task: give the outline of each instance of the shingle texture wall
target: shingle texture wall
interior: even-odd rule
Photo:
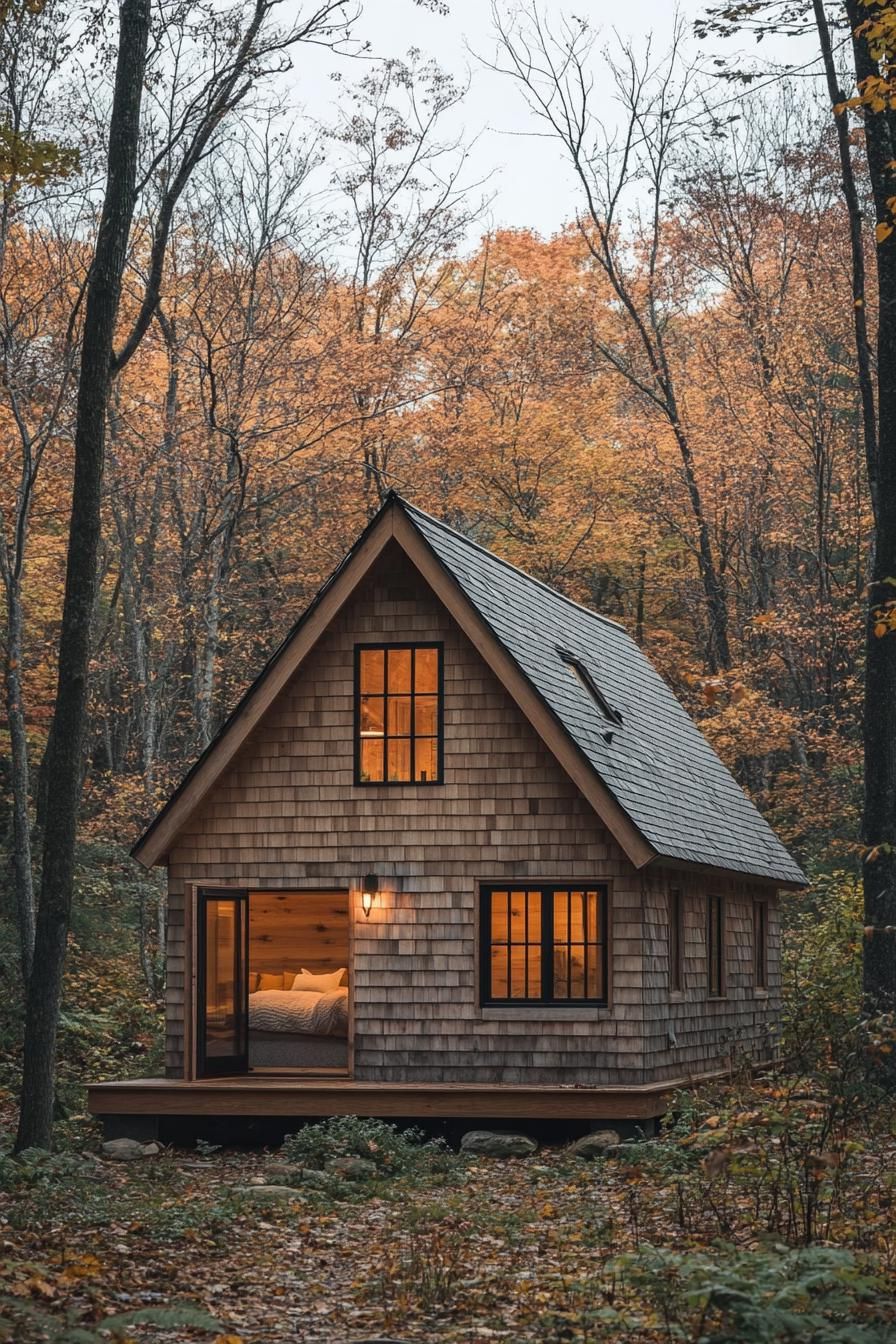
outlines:
[[[744,985],[726,1006],[705,1004],[698,891],[693,896],[692,993],[673,1009],[681,1026],[676,1050],[667,1040],[668,990],[664,920],[667,881],[661,871],[644,877],[633,868],[466,638],[401,557],[391,555],[353,598],[186,825],[169,857],[170,924],[167,1059],[169,1074],[182,1075],[184,1064],[185,899],[189,884],[210,882],[262,888],[356,887],[366,871],[378,872],[383,890],[370,921],[355,917],[354,979],[355,1075],[358,1079],[633,1084],[725,1064],[728,1034],[739,1031],[748,1049],[763,1049],[765,1039],[754,996]],[[478,1006],[476,907],[481,880],[608,881],[611,893],[611,1004],[606,1010],[483,1010]],[[379,641],[445,641],[445,784],[437,786],[358,787],[353,784],[353,649],[356,642]],[[730,956],[751,966],[751,898],[746,887],[728,903],[739,949]]]

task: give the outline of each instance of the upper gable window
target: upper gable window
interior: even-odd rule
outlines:
[[[356,645],[355,711],[356,765],[355,777],[358,784],[439,783],[442,777],[442,649],[440,645],[387,645]]]

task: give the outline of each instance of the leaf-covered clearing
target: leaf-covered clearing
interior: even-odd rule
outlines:
[[[896,1139],[889,1110],[778,1082],[686,1100],[660,1140],[633,1145],[609,1158],[583,1162],[565,1145],[547,1146],[527,1160],[470,1159],[435,1145],[405,1145],[378,1122],[339,1121],[302,1135],[282,1152],[173,1150],[131,1163],[108,1162],[91,1153],[31,1154],[1,1161],[0,1339],[6,1344],[83,1339],[298,1341],[321,1344],[383,1336],[412,1340],[595,1341],[599,1340],[822,1341],[826,1344],[882,1344],[896,1329],[893,1271],[896,1266]],[[256,1192],[264,1181],[277,1183],[266,1196]]]

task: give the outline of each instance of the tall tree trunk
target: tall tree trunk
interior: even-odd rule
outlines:
[[[23,615],[17,575],[4,573],[7,600],[6,664],[5,669],[6,703],[10,737],[14,872],[15,893],[23,982],[27,987],[33,963],[35,935],[35,911],[31,838],[29,764],[27,738],[22,689]]]
[[[74,477],[54,719],[49,750],[41,896],[36,928],[35,961],[41,971],[31,976],[27,997],[22,1093],[16,1149],[50,1146],[54,1101],[56,1038],[71,905],[77,818],[81,791],[83,746],[85,735],[91,621],[96,597],[106,414],[110,390],[114,335],[134,207],[141,102],[150,28],[150,0],[122,0],[114,97],[111,112],[105,197],[87,289],[77,404]]]
[[[877,437],[865,443],[874,517],[874,535],[866,623],[866,668],[863,729],[865,772],[863,879],[866,929],[862,979],[868,1007],[876,1012],[896,1009],[896,233],[891,203],[896,193],[896,116],[885,101],[880,111],[869,105],[863,108],[864,140],[878,228]],[[845,9],[852,29],[856,79],[860,90],[882,73],[859,27],[870,17],[861,0],[845,0]]]

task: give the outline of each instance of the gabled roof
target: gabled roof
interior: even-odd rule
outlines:
[[[162,858],[184,822],[390,540],[401,545],[504,684],[638,868],[658,857],[758,877],[784,885],[803,886],[807,879],[632,638],[614,622],[575,603],[393,494],[267,665],[215,739],[132,852],[148,865]]]

